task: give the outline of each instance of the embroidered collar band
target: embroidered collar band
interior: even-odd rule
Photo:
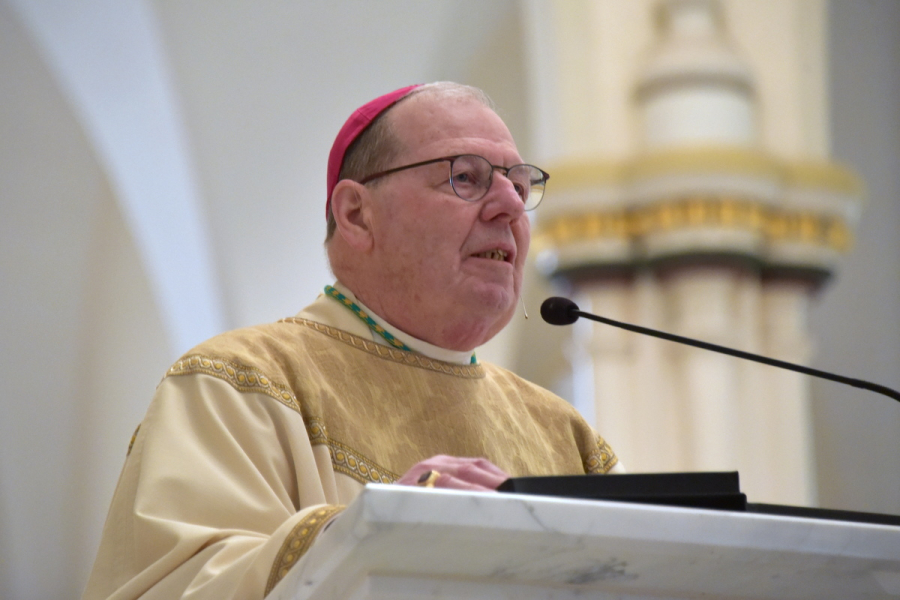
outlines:
[[[379,341],[397,349],[422,354],[430,358],[446,362],[461,364],[477,364],[476,354],[472,352],[461,352],[438,347],[408,335],[376,320],[377,315],[373,313],[354,296],[351,291],[342,286],[339,282],[335,282],[334,286],[325,286],[325,293],[328,299],[332,299],[352,313],[374,333],[373,340]]]

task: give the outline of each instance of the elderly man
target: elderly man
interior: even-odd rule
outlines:
[[[526,211],[540,203],[547,174],[523,162],[510,134],[481,91],[457,84],[439,83],[401,89],[373,101],[356,111],[340,132],[330,155],[328,179],[328,256],[337,281],[297,317],[221,335],[191,350],[168,371],[133,441],[114,498],[85,598],[263,598],[307,549],[326,524],[370,482],[420,484],[471,490],[492,490],[509,476],[608,472],[617,464],[613,453],[568,403],[504,370],[476,360],[474,350],[507,325],[518,303],[530,233]]]

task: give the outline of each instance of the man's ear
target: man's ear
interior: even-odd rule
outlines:
[[[345,179],[338,182],[333,190],[331,202],[331,208],[336,224],[336,230],[352,248],[358,251],[366,251],[373,246],[371,196],[368,188],[354,181]]]

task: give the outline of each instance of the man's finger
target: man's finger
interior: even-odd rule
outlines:
[[[439,487],[443,489],[453,489],[469,491],[496,491],[496,486],[492,487],[483,485],[473,482],[458,478],[448,474],[442,474],[439,480],[439,483],[435,482],[435,487]]]
[[[483,464],[475,463],[467,463],[458,466],[456,470],[450,473],[457,479],[491,489],[495,489],[504,481],[509,477],[505,473],[497,468],[491,469],[486,468]]]
[[[437,455],[416,464],[399,479],[398,483],[406,485],[423,485],[418,481],[432,471],[451,477],[453,481],[468,483],[470,487],[452,483],[450,479],[442,477],[432,478],[432,484],[436,487],[451,487],[457,489],[494,489],[510,476],[490,461],[482,458],[456,457],[444,455]]]

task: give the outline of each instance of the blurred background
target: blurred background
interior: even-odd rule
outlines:
[[[294,315],[332,281],[323,250],[326,157],[335,134],[354,108],[383,93],[414,82],[453,80],[482,87],[495,100],[525,159],[555,173],[534,223],[536,246],[548,264],[530,267],[525,292],[531,319],[520,319],[478,354],[570,399],[617,449],[631,471],[710,467],[749,472],[750,500],[782,499],[765,488],[766,472],[792,457],[766,450],[766,438],[745,441],[746,448],[708,463],[641,453],[640,437],[614,425],[625,419],[700,439],[703,429],[648,414],[604,416],[620,397],[601,397],[602,360],[570,330],[553,329],[536,318],[542,297],[562,290],[597,303],[607,283],[657,280],[662,272],[642,258],[618,259],[630,270],[609,277],[602,246],[566,268],[542,218],[593,202],[635,182],[602,173],[634,172],[666,139],[676,146],[690,139],[659,124],[680,110],[704,128],[704,111],[652,105],[668,85],[701,85],[686,53],[666,64],[671,36],[716,38],[694,57],[749,101],[743,145],[777,166],[813,160],[834,176],[816,178],[823,194],[838,197],[835,218],[852,232],[853,243],[829,255],[804,255],[803,304],[789,309],[804,348],[800,358],[819,368],[900,388],[900,74],[900,3],[895,0],[671,0],[468,0],[189,1],[157,0],[0,0],[0,336],[3,346],[0,433],[0,598],[77,598],[86,581],[128,442],[167,366],[193,345],[220,331]],[[802,461],[780,476],[802,480],[798,504],[900,514],[900,405],[876,394],[819,381],[798,384],[796,423]],[[764,432],[780,428],[779,398],[768,397],[751,430]],[[633,379],[669,381],[639,361],[625,366]],[[712,422],[728,437],[743,426],[740,407],[724,422]],[[705,385],[700,366],[682,391]],[[761,400],[745,393],[736,401],[762,407]],[[710,135],[731,135],[728,122]],[[712,274],[734,271],[733,261]]]

